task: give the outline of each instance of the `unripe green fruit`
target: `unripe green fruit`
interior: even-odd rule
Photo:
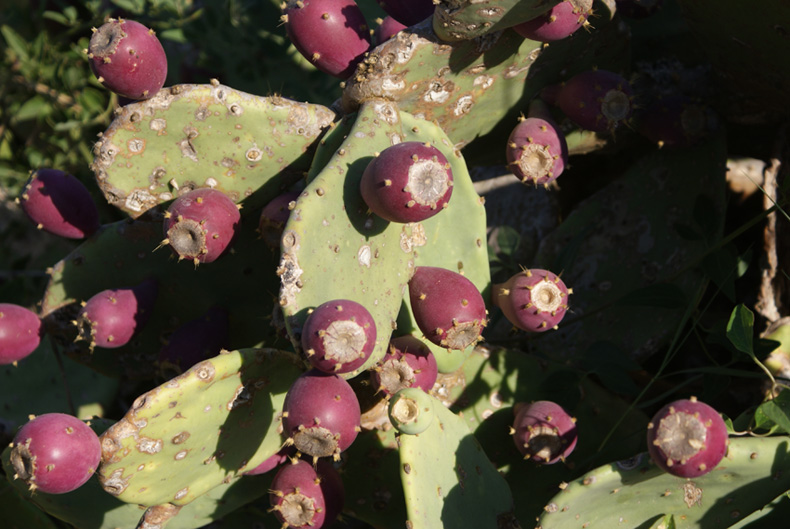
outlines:
[[[430,396],[421,389],[417,388],[404,388],[396,393],[390,400],[388,412],[391,423],[400,433],[412,435],[422,433],[430,426],[434,417],[433,404]]]

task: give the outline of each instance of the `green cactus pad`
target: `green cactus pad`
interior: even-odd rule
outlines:
[[[123,502],[106,493],[96,479],[92,478],[81,487],[67,494],[49,494],[38,492],[32,493],[23,482],[13,479],[13,468],[9,462],[10,447],[0,457],[9,481],[0,480],[0,504],[6,523],[12,515],[10,529],[49,529],[55,527],[46,513],[79,529],[112,529],[136,527],[145,510],[137,505]],[[272,475],[234,477],[226,483],[222,483],[183,507],[167,524],[167,529],[195,529],[206,525],[267,494]],[[34,510],[24,513],[14,508],[5,508],[12,499],[8,498],[8,494],[14,494],[25,500],[23,504]],[[13,525],[16,516],[25,516],[25,524]],[[42,520],[33,524],[31,520]]]
[[[489,460],[463,420],[449,410],[438,400],[434,399],[433,408],[436,415],[430,426],[418,435],[403,435],[399,436],[401,472],[408,517],[407,526],[416,529],[426,529],[439,527],[512,528],[518,527],[513,514],[514,505],[510,490],[506,482]]]
[[[301,362],[293,354],[271,349],[244,349],[225,353],[197,364],[183,374],[137,398],[125,416],[102,435],[102,463],[98,471],[104,489],[122,501],[150,506],[168,503],[185,505],[221,483],[255,467],[279,450],[283,444],[278,417],[287,389],[303,370]]]
[[[790,464],[790,438],[782,436],[766,438],[731,438],[728,453],[719,465],[708,474],[694,479],[678,478],[663,472],[650,461],[646,454],[641,454],[631,460],[602,466],[568,483],[545,507],[537,523],[544,529],[558,529],[586,527],[614,527],[629,529],[648,527],[665,516],[672,515],[676,529],[699,527],[729,527],[769,504],[790,489],[790,474],[786,470]]]
[[[437,5],[432,21],[433,27],[439,37],[445,41],[455,41],[472,39],[528,21],[544,13],[563,0],[444,0]]]
[[[166,202],[196,187],[213,187],[224,192],[236,202],[244,202],[248,207],[261,206],[281,192],[282,188],[300,177],[310,164],[311,148],[336,116],[324,106],[296,102],[280,97],[258,97],[215,83],[208,85],[178,85],[162,90],[151,99],[129,104],[119,109],[115,119],[94,148],[95,159],[92,167],[104,195],[111,204],[135,217],[159,203]]]
[[[401,110],[438,124],[460,150],[479,137],[480,149],[475,149],[475,155],[493,163],[504,163],[505,145],[493,150],[490,146],[508,136],[520,114],[525,113],[530,102],[544,86],[562,81],[574,74],[595,67],[621,72],[628,67],[630,42],[624,27],[603,16],[596,21],[595,32],[578,31],[571,37],[544,47],[541,43],[527,40],[511,30],[496,32],[483,38],[450,43],[440,40],[429,25],[419,24],[399,33],[370,52],[353,77],[347,81],[342,100],[344,110],[349,113],[373,96],[395,101]]]
[[[8,529],[57,529],[57,527],[52,519],[47,516],[42,510],[37,507],[21,492],[17,490],[6,480],[0,479],[0,510],[3,514],[3,525]]]
[[[278,346],[276,331],[270,324],[279,284],[273,272],[277,265],[277,257],[258,236],[254,229],[258,222],[243,216],[240,232],[231,252],[214,262],[194,267],[192,263],[178,262],[167,247],[157,248],[163,238],[162,222],[148,216],[107,225],[53,267],[49,284],[43,298],[41,314],[46,319],[49,330],[57,335],[65,351],[77,360],[99,371],[114,375],[124,373],[134,378],[151,378],[155,373],[155,361],[166,336],[180,325],[203,314],[214,304],[222,305],[230,314],[230,348],[237,348],[261,345]],[[151,317],[140,333],[128,345],[112,350],[96,348],[91,354],[85,341],[72,342],[76,336],[76,328],[72,323],[80,302],[105,289],[133,286],[152,276],[159,281],[160,294]]]

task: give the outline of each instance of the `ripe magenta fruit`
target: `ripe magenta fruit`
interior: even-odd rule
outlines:
[[[261,237],[268,246],[276,249],[280,249],[280,240],[284,227],[290,216],[290,214],[300,193],[296,191],[289,191],[279,195],[270,201],[267,205],[262,208],[259,220],[258,231]]]
[[[439,150],[431,145],[419,142],[404,142],[388,147],[370,161],[361,178],[360,189],[364,200],[371,211],[377,215],[389,221],[402,223],[422,221],[435,215],[448,205],[452,193],[453,177],[449,162]]]
[[[244,475],[258,475],[266,473],[287,462],[294,455],[295,451],[292,446],[287,446],[282,448],[276,453],[268,458],[256,467],[248,471],[244,472]]]
[[[349,77],[370,47],[370,35],[365,18],[361,10],[353,0],[288,0],[283,7],[283,20],[289,38],[298,51],[320,70],[330,75],[343,79]]]
[[[529,21],[517,25],[512,28],[522,36],[528,39],[541,42],[551,42],[563,39],[571,35],[583,26],[592,12],[593,0],[563,0],[545,13]]]
[[[10,454],[10,461],[16,473],[16,477],[25,481],[32,489],[49,494],[61,494],[75,490],[85,483],[95,471],[101,459],[101,443],[95,432],[87,425],[76,417],[59,413],[50,413],[36,417],[23,426],[14,437]]]
[[[313,367],[328,373],[348,373],[363,365],[372,352],[376,342],[376,326],[373,317],[363,305],[350,300],[333,300],[324,303],[312,310],[304,324],[301,337],[302,348]]]
[[[392,16],[386,16],[375,29],[373,35],[375,44],[380,44],[388,40],[400,31],[408,27],[394,19]]]
[[[303,460],[296,460],[295,463],[283,465],[271,482],[270,502],[275,515],[284,527],[320,529],[331,526],[343,508],[345,494],[341,478],[330,462],[323,460],[317,461],[315,467]]]
[[[433,0],[378,0],[379,6],[391,17],[398,22],[406,26],[411,26],[420,22],[433,15],[435,8],[435,4]]]
[[[88,237],[100,227],[98,209],[86,187],[75,176],[56,169],[39,169],[31,175],[19,200],[21,207],[38,228],[63,237],[78,239]]]
[[[94,74],[105,87],[119,95],[135,100],[146,99],[154,96],[164,85],[167,74],[167,59],[163,48],[153,31],[138,22],[130,20],[111,19],[93,32],[88,50],[91,68]]]
[[[201,361],[219,354],[223,348],[228,346],[229,334],[229,317],[227,309],[217,306],[213,306],[204,314],[179,326],[169,337],[166,344],[160,350],[158,359],[161,367],[166,370],[171,370],[179,374]]]
[[[702,103],[697,102],[682,94],[671,94],[654,100],[637,111],[634,118],[635,130],[648,139],[662,147],[676,147],[681,148],[693,145],[709,134],[717,125],[717,120],[712,110]]]
[[[517,328],[531,332],[542,332],[554,328],[564,317],[568,309],[568,295],[572,292],[558,276],[550,271],[539,269],[527,269],[513,276],[506,282],[493,287],[493,303],[501,309],[508,320]]]
[[[28,356],[37,348],[40,343],[42,331],[41,321],[37,315],[28,309],[18,305],[6,303],[0,303],[0,365],[14,363]]]
[[[429,341],[448,349],[464,349],[480,340],[483,329],[487,322],[485,304],[477,287],[468,279],[460,274],[444,268],[422,266],[418,266],[409,283],[409,294],[411,306],[417,325]]]
[[[168,244],[180,259],[189,259],[196,265],[215,261],[229,248],[237,233],[240,221],[240,214],[237,205],[226,195],[220,191],[209,188],[200,188],[188,192],[175,199],[168,208],[163,226],[165,237],[161,244]]]
[[[610,133],[628,121],[632,113],[632,88],[625,78],[615,73],[603,70],[590,70],[578,74],[562,84],[549,86],[541,92],[541,96],[546,102],[557,105],[567,117],[584,129],[601,133]]]
[[[647,440],[649,454],[655,463],[666,472],[679,477],[695,477],[708,473],[719,463],[726,453],[728,444],[728,434],[725,422],[714,408],[693,398],[678,400],[666,405],[658,411],[648,425]]]
[[[390,340],[389,349],[378,365],[372,372],[373,381],[376,388],[388,395],[392,395],[402,389],[412,387],[419,388],[426,392],[432,390],[438,375],[437,361],[430,349],[419,339],[411,335],[405,335]]]
[[[525,458],[543,464],[553,464],[568,457],[575,448],[577,441],[577,430],[575,420],[559,405],[550,401],[538,401],[528,404],[517,404],[515,408],[515,416],[512,433],[515,445]]]
[[[283,425],[293,444],[299,452],[317,458],[331,456],[336,458],[353,443],[360,429],[360,405],[355,393],[347,381],[338,375],[325,373],[316,369],[312,369],[298,377],[289,389],[283,405]]]
[[[550,116],[543,102],[536,99],[530,106],[530,111],[527,118],[522,117],[510,134],[507,145],[506,156],[509,168],[522,182],[537,185],[546,185],[560,176],[568,162],[568,151],[565,136]]]
[[[158,292],[158,284],[155,279],[148,279],[136,286],[129,288],[109,289],[98,293],[91,297],[82,307],[75,322],[79,328],[80,337],[84,340],[89,341],[91,347],[110,348],[118,348],[128,343],[131,339],[147,322],[151,315]]]

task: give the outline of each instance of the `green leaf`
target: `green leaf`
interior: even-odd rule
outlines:
[[[20,107],[15,116],[16,120],[21,122],[50,114],[53,108],[43,96],[37,95],[27,101]]]
[[[28,43],[17,33],[10,27],[4,24],[0,29],[0,30],[9,48],[10,48],[18,55],[21,60],[26,61],[29,59],[28,50]]]
[[[755,421],[759,427],[765,427],[773,424],[777,428],[772,428],[772,432],[778,429],[784,433],[790,433],[790,393],[786,392],[781,392],[777,397],[760,405],[755,412]]]
[[[688,302],[685,294],[678,286],[671,284],[659,283],[640,288],[629,293],[618,300],[617,304],[631,306],[645,306],[674,309],[685,307]]]
[[[182,28],[172,28],[159,32],[158,36],[163,39],[168,40],[179,43],[184,43],[188,42]]]
[[[497,239],[497,243],[500,249],[500,253],[510,256],[514,255],[520,243],[521,237],[517,230],[509,226],[503,225],[498,228]]]
[[[754,356],[753,347],[753,333],[754,315],[752,311],[742,304],[738,304],[733,310],[727,325],[726,336],[737,349],[753,357]]]
[[[66,26],[70,25],[70,20],[62,13],[54,11],[48,11],[43,12],[42,17],[46,19],[52,20],[62,25]]]

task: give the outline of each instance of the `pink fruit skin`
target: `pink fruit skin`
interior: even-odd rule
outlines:
[[[30,463],[24,465],[25,468],[33,467],[32,475],[25,480],[29,483],[35,485],[37,491],[52,494],[60,494],[69,492],[78,488],[90,478],[98,466],[101,456],[101,443],[95,432],[87,425],[75,417],[59,413],[50,413],[36,417],[22,427],[14,437],[11,460],[18,472],[15,458],[19,461],[35,459]]]
[[[318,529],[329,527],[335,520],[342,510],[344,504],[345,494],[341,478],[330,462],[323,460],[319,460],[315,467],[306,461],[297,459],[296,463],[283,465],[273,479],[270,489],[275,492],[270,493],[270,502],[274,510],[275,516],[288,527],[309,527],[313,529]],[[283,504],[284,496],[297,492],[314,501],[315,512],[312,519],[307,523],[297,526],[287,525],[280,510],[275,507]]]
[[[349,373],[363,365],[375,347],[377,332],[375,322],[369,311],[362,305],[351,300],[333,300],[324,303],[313,309],[304,324],[301,337],[302,348],[306,352],[311,351],[306,357],[315,368],[328,373]],[[362,328],[364,333],[364,342],[357,342],[353,348],[342,342],[352,343],[358,338],[349,336],[343,322],[351,322],[359,327],[353,327],[355,332]],[[333,338],[339,346],[334,350],[343,353],[359,350],[359,354],[345,360],[332,353],[326,346]]]
[[[39,169],[30,178],[19,201],[22,208],[31,220],[44,230],[63,237],[77,239],[85,238],[97,231],[100,225],[98,209],[86,187],[75,176],[56,169]]]
[[[88,50],[92,71],[104,86],[117,94],[135,100],[146,99],[154,96],[164,85],[167,74],[167,58],[160,42],[151,30],[138,22],[130,20],[110,20],[93,33]]]
[[[28,356],[37,348],[40,343],[42,332],[41,322],[38,316],[30,310],[18,305],[6,303],[0,303],[0,365],[14,363]]]
[[[269,472],[275,468],[287,462],[291,456],[293,456],[295,452],[293,447],[284,447],[275,454],[266,459],[266,460],[253,469],[245,472],[244,475],[250,476],[263,474]]]
[[[556,104],[568,118],[584,129],[601,133],[611,132],[624,123],[630,118],[632,110],[631,102],[632,90],[627,80],[616,73],[602,70],[590,70],[576,75],[558,87],[551,85],[541,92],[541,97],[549,103]]]
[[[583,26],[592,10],[592,0],[564,0],[545,13],[533,19],[513,27],[516,32],[528,39],[541,42],[551,42],[567,38]]]
[[[468,279],[460,274],[444,268],[422,266],[418,266],[409,283],[409,294],[412,310],[417,324],[428,340],[437,345],[450,349],[464,349],[478,340],[487,321],[485,303],[477,287]]]
[[[339,436],[337,449],[341,452],[347,449],[356,438],[360,427],[361,413],[359,402],[352,388],[346,380],[337,375],[325,373],[312,368],[294,381],[286,396],[282,410],[288,414],[283,419],[285,431],[292,436],[298,432],[301,425],[307,428],[316,426],[316,419],[320,426]]]
[[[716,120],[711,110],[704,105],[695,102],[685,95],[675,94],[653,101],[637,112],[635,118],[637,131],[651,141],[665,147],[674,147],[681,148],[688,147],[696,143],[709,134],[716,125]]]
[[[363,198],[370,210],[377,215],[392,222],[407,223],[425,220],[439,213],[448,204],[452,194],[452,172],[445,156],[436,148],[420,142],[402,142],[385,149],[368,164],[360,180],[360,190]],[[420,199],[414,191],[423,178],[421,173],[434,179],[436,183],[428,187],[438,192],[428,194],[429,200]],[[423,173],[416,171],[420,167],[428,171]]]
[[[117,348],[127,344],[135,334],[143,327],[150,317],[158,292],[158,285],[155,279],[149,279],[132,288],[110,289],[100,292],[89,299],[79,312],[78,321],[88,323],[90,328],[92,344],[96,347],[105,348]]]
[[[170,336],[166,345],[159,352],[159,363],[165,366],[175,366],[179,373],[185,371],[195,364],[203,360],[218,355],[223,348],[228,346],[229,334],[229,316],[227,310],[221,307],[216,306],[210,308],[205,314],[178,327]]]
[[[370,34],[363,13],[353,0],[289,0],[283,9],[287,34],[297,50],[317,68],[325,73],[343,79],[349,77],[370,47]]]
[[[554,273],[543,269],[532,269],[513,275],[505,284],[495,285],[493,289],[493,303],[500,308],[505,316],[515,327],[528,332],[543,332],[552,329],[561,322],[568,310],[568,300],[569,290],[563,281]],[[536,301],[533,297],[535,286],[547,281],[558,287],[549,291],[551,310],[543,310],[535,306]]]
[[[554,122],[536,117],[528,117],[517,124],[509,136],[506,157],[510,168],[516,176],[526,183],[532,182],[536,185],[545,185],[557,179],[563,173],[568,157],[567,143],[564,136]],[[547,155],[553,158],[550,168],[546,171],[539,169],[534,174],[518,165],[522,156],[528,155],[522,147],[534,145]]]
[[[437,362],[431,350],[419,339],[411,335],[404,335],[390,340],[389,350],[380,362],[380,368],[390,363],[406,363],[413,370],[414,378],[412,382],[402,381],[405,387],[418,387],[428,393],[435,384],[438,374]],[[383,382],[380,369],[372,372],[373,381],[376,387],[381,389],[386,394],[391,395],[397,392],[400,388],[391,391]]]
[[[420,22],[433,15],[435,8],[434,0],[379,0],[378,4],[388,15],[398,22],[406,26],[411,26]]]
[[[174,251],[179,257],[204,263],[214,262],[231,246],[239,227],[240,217],[239,209],[229,197],[220,191],[209,188],[200,188],[181,195],[171,203],[163,224],[164,234]],[[183,239],[196,246],[187,248],[179,246],[177,238],[181,228],[190,229],[190,234]],[[196,230],[204,233],[205,251],[194,243],[197,239]]]
[[[513,428],[515,431],[513,435],[514,442],[519,451],[525,456],[530,454],[530,460],[542,464],[553,464],[569,456],[575,448],[578,436],[575,421],[562,407],[552,401],[538,401],[528,404],[516,405]],[[553,431],[556,436],[557,445],[551,452],[551,457],[547,459],[530,452],[524,445],[529,442],[532,438],[545,433],[547,431]]]
[[[380,44],[388,40],[400,31],[409,27],[399,22],[390,16],[386,16],[381,23],[374,31],[374,39],[376,44]]]
[[[715,409],[708,405],[695,399],[682,399],[670,403],[659,410],[654,416],[648,428],[647,439],[648,452],[655,463],[666,472],[679,477],[691,478],[703,475],[714,469],[726,454],[728,445],[728,434],[726,425],[721,417]],[[656,444],[661,420],[675,413],[682,413],[698,419],[705,430],[704,445],[702,449],[684,462],[674,461],[669,465],[667,455],[661,447]]]

